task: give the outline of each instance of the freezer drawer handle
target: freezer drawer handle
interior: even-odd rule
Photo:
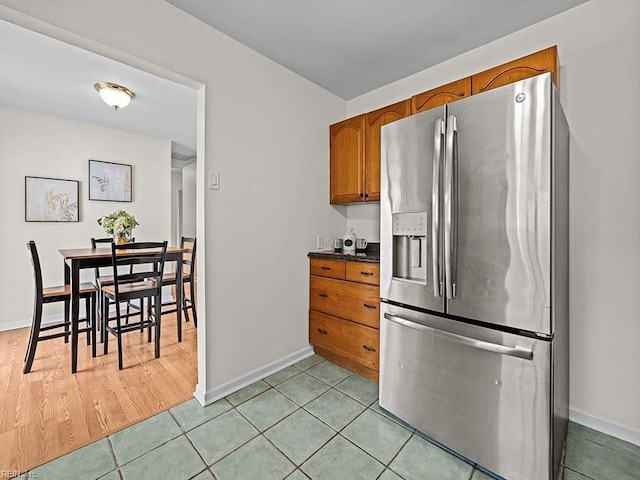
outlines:
[[[519,346],[511,347],[492,343],[444,331],[423,325],[401,317],[387,313],[385,313],[384,318],[398,324],[421,331],[427,332],[447,339],[455,342],[491,352],[515,357],[527,360],[533,360],[533,351]]]
[[[368,346],[367,345],[363,345],[363,349],[365,349],[367,351],[372,352],[376,352],[376,349]]]

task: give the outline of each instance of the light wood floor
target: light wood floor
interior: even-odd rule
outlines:
[[[154,359],[152,343],[146,343],[146,336],[134,331],[124,335],[124,369],[120,372],[117,367],[117,345],[113,335],[109,340],[109,355],[101,356],[102,345],[98,343],[98,357],[93,359],[84,334],[80,337],[77,375],[70,374],[70,348],[62,338],[39,343],[32,371],[26,375],[22,375],[23,361],[29,334],[29,328],[0,332],[0,470],[16,470],[23,472],[106,436],[191,398],[197,381],[197,364],[196,331],[192,322],[183,323],[183,343],[177,343],[175,314],[163,317],[160,359]]]

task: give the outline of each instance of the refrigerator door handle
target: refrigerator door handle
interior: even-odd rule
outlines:
[[[440,247],[439,243],[440,233],[440,165],[442,149],[442,143],[445,130],[444,120],[438,118],[435,123],[434,132],[433,174],[432,179],[432,223],[431,227],[432,245],[432,261],[433,279],[434,297],[441,297],[443,287],[440,269]]]
[[[455,246],[456,226],[457,222],[454,216],[456,208],[454,201],[457,194],[455,169],[456,155],[455,143],[457,132],[457,118],[452,115],[447,118],[446,134],[445,157],[445,190],[444,194],[445,228],[444,233],[446,294],[448,299],[454,299],[456,295],[455,262]]]
[[[384,318],[400,325],[439,336],[446,339],[475,348],[495,353],[519,358],[531,361],[533,358],[533,351],[524,347],[516,346],[512,347],[480,340],[470,337],[444,331],[418,323],[396,315],[384,313]]]

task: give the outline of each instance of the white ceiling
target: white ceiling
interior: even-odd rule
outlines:
[[[196,150],[196,94],[194,90],[120,63],[0,20],[0,104],[135,133],[172,140],[173,150],[178,151],[183,157]],[[94,88],[94,84],[101,81],[121,84],[132,90],[136,95],[128,107],[116,112],[104,103]]]
[[[580,4],[588,0],[314,0],[166,0],[253,49],[347,100],[412,74]]]

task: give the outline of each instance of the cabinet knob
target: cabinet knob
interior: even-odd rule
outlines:
[[[366,346],[368,345],[363,345],[363,349],[365,349],[367,351],[372,352],[376,352],[376,349],[372,347]]]
[[[366,192],[364,195],[365,198],[368,198],[369,196],[368,192],[367,194]]]
[[[364,193],[360,193],[359,196],[362,198],[365,196]]]
[[[378,308],[374,305],[369,304],[365,303],[362,305],[366,308],[371,309],[375,309]]]

